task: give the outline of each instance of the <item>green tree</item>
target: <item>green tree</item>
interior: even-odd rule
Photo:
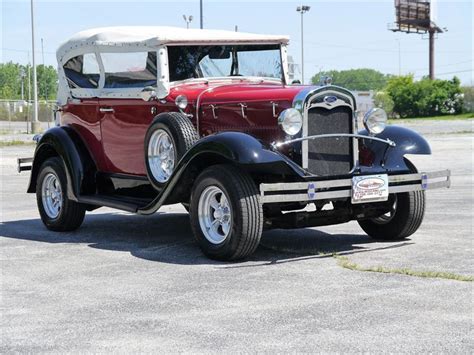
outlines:
[[[19,95],[21,90],[20,69],[20,65],[10,62],[6,63],[0,63],[0,99],[15,99],[20,98]]]
[[[385,90],[390,96],[394,104],[393,110],[402,117],[424,117],[438,115],[459,113],[462,111],[463,103],[462,93],[459,79],[455,77],[451,80],[431,80],[425,78],[417,82],[414,81],[412,75],[407,76],[393,77],[389,81]]]
[[[469,86],[471,87],[464,87],[462,88],[464,104],[464,111],[468,113],[473,113],[474,111],[474,86]]]
[[[40,65],[37,67],[38,89],[38,98],[46,100],[53,100],[56,98],[57,88],[57,81],[58,83],[57,72],[53,66],[46,66]]]
[[[28,99],[28,85],[30,85],[31,95],[33,91],[32,87],[33,83],[33,71],[30,65],[21,65],[17,63],[9,62],[7,63],[0,63],[0,98],[3,99],[16,100],[21,99],[21,95],[22,73],[24,73],[23,79],[24,91],[24,100]],[[41,100],[48,100],[55,99],[57,90],[57,73],[53,66],[48,66],[38,65],[37,68],[38,92],[38,98]],[[30,73],[30,77],[28,81],[28,71]]]
[[[340,71],[334,70],[320,72],[312,77],[312,84],[319,84],[321,76],[330,76],[334,85],[337,85],[352,90],[364,91],[373,90],[377,91],[381,90],[385,87],[390,76],[372,69],[352,69]]]
[[[375,93],[374,99],[374,103],[375,107],[377,107],[381,108],[385,110],[389,116],[393,116],[394,103],[391,97],[387,92],[382,91]]]

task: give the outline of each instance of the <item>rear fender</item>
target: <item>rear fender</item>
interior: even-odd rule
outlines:
[[[32,193],[36,192],[36,186],[37,180],[41,166],[47,159],[54,156],[58,156],[62,159],[65,169],[67,181],[67,194],[69,199],[76,201],[81,192],[87,192],[94,184],[88,180],[94,178],[96,169],[94,162],[80,137],[72,128],[66,127],[55,127],[48,130],[41,138],[37,145],[34,156],[29,186],[27,192]]]
[[[408,154],[425,155],[431,155],[431,149],[429,143],[423,137],[413,130],[399,126],[390,125],[386,127],[382,133],[374,136],[385,140],[388,139],[396,143],[396,147],[391,147],[386,144],[371,140],[362,140],[360,143],[363,147],[368,148],[374,155],[374,163],[382,166],[388,170],[410,170],[405,161],[404,156]],[[367,130],[363,130],[358,133],[369,137]]]

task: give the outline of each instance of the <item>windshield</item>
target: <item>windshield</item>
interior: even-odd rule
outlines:
[[[236,77],[243,76],[273,78],[281,80],[283,75],[282,70],[281,58],[279,45],[215,45],[211,46],[169,46],[168,51],[170,74],[170,82],[196,78],[229,77]]]

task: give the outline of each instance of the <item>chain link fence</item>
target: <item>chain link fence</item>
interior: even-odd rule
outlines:
[[[0,129],[2,133],[30,133],[31,125],[34,113],[34,108],[33,101],[19,100],[0,100]],[[38,118],[43,129],[46,129],[54,125],[54,118],[56,106],[56,101],[40,101],[38,109]]]

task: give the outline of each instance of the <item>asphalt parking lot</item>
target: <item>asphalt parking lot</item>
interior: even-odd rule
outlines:
[[[47,231],[39,219],[34,195],[25,194],[29,173],[16,174],[15,158],[32,154],[33,146],[1,148],[1,221],[0,229],[1,265],[1,353],[22,352],[227,352],[398,352],[472,353],[473,282],[461,281],[473,276],[473,121],[469,120],[470,132],[452,130],[453,122],[444,121],[445,130],[431,130],[426,127],[414,128],[425,131],[433,149],[431,157],[418,156],[413,158],[421,170],[448,168],[452,170],[452,189],[429,191],[425,221],[419,231],[405,242],[381,243],[370,240],[355,223],[320,228],[287,231],[277,230],[265,233],[260,247],[250,260],[237,263],[214,262],[203,257],[192,239],[187,212],[179,205],[165,207],[152,217],[136,216],[104,208],[88,214],[82,227],[77,232],[60,234]]]

